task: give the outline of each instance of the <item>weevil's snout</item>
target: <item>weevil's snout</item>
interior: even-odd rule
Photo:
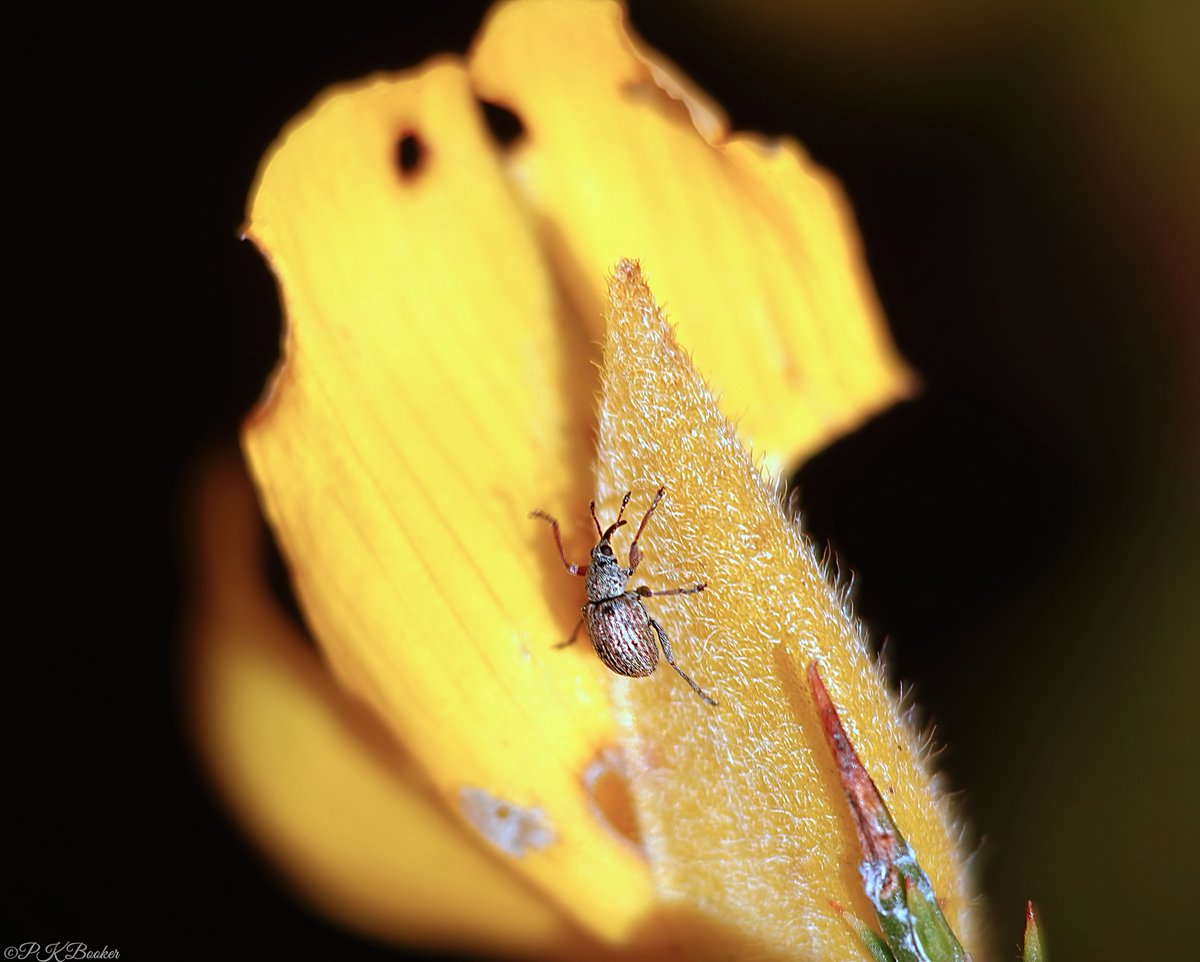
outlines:
[[[604,547],[609,547],[607,554],[611,556],[612,552],[609,546],[609,542],[612,535],[619,527],[624,526],[627,522],[623,520],[618,520],[608,527],[603,533],[597,548]]]

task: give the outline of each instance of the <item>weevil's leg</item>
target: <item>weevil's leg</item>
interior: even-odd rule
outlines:
[[[577,623],[573,631],[567,640],[552,646],[556,649],[562,649],[574,643],[584,622],[582,617]]]
[[[705,702],[713,706],[718,706],[717,701],[703,691],[675,662],[668,638],[662,626],[651,617],[649,623],[655,631],[667,661],[676,671]]]
[[[665,493],[665,487],[660,487],[657,492],[649,508],[641,521],[629,550],[630,568],[631,573],[636,569],[640,562],[640,549],[637,544],[649,519]],[[628,494],[625,499],[628,500]]]
[[[579,565],[567,561],[560,533],[559,522],[553,517],[539,510],[531,512],[530,517],[545,520],[551,524],[554,538],[564,566],[571,575],[586,576],[588,565]]]
[[[707,583],[698,583],[697,585],[661,590],[651,590],[647,585],[640,585],[635,590],[636,595],[643,597],[677,595],[683,595],[696,593],[703,590],[707,587]]]

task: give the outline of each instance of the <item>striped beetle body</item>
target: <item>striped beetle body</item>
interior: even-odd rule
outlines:
[[[564,647],[575,642],[580,627],[586,625],[589,637],[600,660],[615,673],[631,677],[645,677],[657,669],[660,645],[668,663],[704,701],[714,706],[718,703],[707,694],[676,664],[666,632],[647,610],[643,600],[649,596],[691,594],[705,589],[706,583],[654,592],[644,585],[628,591],[628,583],[640,562],[639,538],[666,490],[660,487],[639,526],[629,550],[629,567],[620,566],[610,543],[613,533],[624,524],[623,515],[632,493],[624,495],[617,521],[603,531],[595,514],[595,501],[589,506],[600,539],[590,554],[590,564],[580,566],[566,560],[557,519],[541,511],[533,511],[530,516],[550,522],[562,562],[570,574],[584,577],[587,600],[581,609],[582,617],[569,639],[556,647]]]

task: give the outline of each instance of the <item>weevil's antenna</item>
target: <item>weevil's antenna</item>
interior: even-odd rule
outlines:
[[[627,523],[622,519],[624,511],[631,498],[631,492],[627,491],[622,501],[619,511],[617,520],[606,530],[602,532],[600,525],[595,513],[595,503],[593,500],[589,506],[601,543],[607,542],[615,531],[620,527]]]

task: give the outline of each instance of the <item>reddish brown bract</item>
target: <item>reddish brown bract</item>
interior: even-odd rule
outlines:
[[[631,677],[642,677],[654,673],[658,663],[658,648],[660,644],[667,661],[702,699],[714,706],[718,703],[703,691],[675,662],[668,637],[661,625],[650,616],[642,601],[649,596],[691,594],[705,589],[705,583],[654,592],[644,585],[627,591],[627,583],[640,562],[639,538],[666,490],[660,487],[639,526],[629,550],[630,565],[627,569],[619,564],[610,543],[612,534],[625,523],[623,513],[630,500],[631,491],[624,496],[617,520],[603,531],[596,516],[594,500],[589,507],[600,540],[592,550],[589,565],[577,565],[566,560],[557,519],[539,510],[530,515],[550,523],[562,562],[569,573],[585,578],[587,601],[582,608],[582,617],[569,638],[556,648],[574,643],[580,627],[586,624],[590,640],[601,661],[614,672]]]

